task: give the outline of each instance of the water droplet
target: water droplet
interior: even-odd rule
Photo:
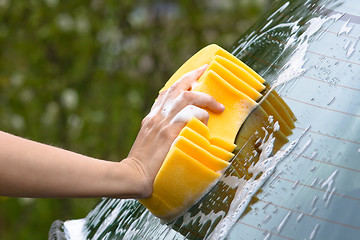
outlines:
[[[310,215],[314,215],[315,213],[318,209],[317,207],[314,207],[310,213]]]
[[[300,213],[298,217],[297,218],[297,222],[300,222],[301,221],[303,217],[303,213]]]
[[[332,103],[333,105],[333,103],[335,100],[335,95],[327,105],[330,106]]]
[[[316,224],[310,235],[309,240],[313,240],[314,239],[319,228],[320,227],[319,224]]]
[[[273,213],[275,213],[279,210],[278,209],[276,206],[273,211]]]
[[[277,228],[277,232],[280,233],[281,233],[281,232],[286,225],[292,213],[290,210],[288,213],[284,218]]]
[[[318,199],[318,196],[315,196],[312,201],[311,203],[311,207],[314,208],[316,203]]]
[[[269,215],[267,215],[263,221],[263,223],[266,223],[270,220],[271,216]]]
[[[292,189],[295,189],[299,182],[299,180],[297,180],[292,187]]]
[[[264,239],[265,240],[269,240],[271,238],[271,234],[272,233],[268,232]]]

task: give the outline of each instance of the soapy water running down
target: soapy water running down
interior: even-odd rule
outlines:
[[[346,165],[349,160],[337,154],[324,160],[324,150],[318,142],[324,142],[324,147],[339,149],[354,145],[356,155],[359,150],[357,138],[351,138],[347,132],[327,130],[314,121],[311,128],[307,128],[309,122],[305,121],[307,112],[302,112],[297,109],[303,115],[297,115],[300,119],[288,145],[271,156],[270,152],[274,147],[274,137],[279,130],[274,124],[274,133],[267,133],[260,127],[257,132],[262,132],[266,135],[256,143],[261,146],[259,161],[249,166],[252,176],[248,179],[239,177],[231,167],[219,181],[217,189],[223,190],[221,199],[217,200],[217,195],[210,192],[214,198],[212,202],[202,201],[197,205],[198,211],[191,210],[186,212],[179,219],[167,224],[162,224],[140,205],[130,200],[107,200],[93,212],[99,211],[98,216],[90,214],[87,220],[78,220],[77,224],[64,223],[72,239],[81,239],[80,236],[88,236],[91,231],[85,226],[96,226],[96,233],[87,239],[110,239],[111,234],[120,235],[125,239],[155,239],[182,239],[187,236],[192,239],[187,231],[192,229],[195,233],[205,232],[198,236],[205,236],[210,239],[225,239],[234,224],[240,230],[249,231],[249,226],[242,225],[242,221],[250,225],[249,215],[254,218],[254,211],[244,217],[247,208],[264,184],[275,188],[282,184],[275,181],[283,178],[282,172],[289,177],[287,192],[302,193],[291,199],[288,194],[286,199],[293,201],[303,197],[304,201],[296,207],[286,203],[281,207],[282,201],[272,202],[273,198],[267,199],[267,194],[262,194],[258,206],[265,204],[260,222],[253,221],[256,228],[261,223],[263,230],[259,226],[255,231],[263,231],[263,236],[256,239],[271,239],[276,236],[292,238],[301,232],[302,238],[313,239],[324,236],[324,231],[333,231],[341,227],[342,234],[353,231],[349,236],[359,228],[357,222],[346,222],[346,217],[325,216],[343,196],[350,195],[340,209],[346,209],[346,203],[356,202],[358,195],[345,192],[357,183],[347,181],[344,188],[340,189],[344,176],[342,171],[355,175],[356,171],[350,171],[350,166],[341,169],[333,168],[332,160],[339,165]],[[335,12],[329,16],[319,16],[313,17],[303,25],[301,17],[285,23],[278,23],[276,17],[291,6],[293,2],[287,1],[280,9],[272,14],[267,22],[260,27],[260,32],[249,33],[245,46],[240,44],[238,52],[251,50],[250,44],[277,31],[282,27],[288,29],[290,35],[282,46],[281,51],[275,58],[281,70],[275,75],[268,74],[273,67],[268,65],[262,69],[262,75],[271,76],[267,79],[276,90],[283,95],[306,102],[308,88],[302,88],[305,95],[301,98],[295,94],[301,82],[309,82],[304,76],[318,77],[325,83],[326,77],[321,78],[318,70],[333,62],[313,57],[308,51],[315,52],[319,46],[313,46],[325,33],[334,32],[334,38],[344,39],[338,49],[346,57],[358,60],[358,32],[353,21],[347,18],[343,21],[344,12]],[[303,177],[283,168],[289,162],[287,157],[296,151],[292,164],[307,161],[308,175]],[[324,103],[325,108],[335,108],[341,105],[344,97],[352,94],[337,95],[331,92]],[[349,85],[348,91],[356,87],[355,81],[344,83],[338,81],[321,88],[327,91],[340,89],[337,84]],[[354,68],[341,75],[341,59],[333,67],[338,71],[340,76],[350,74]],[[294,51],[286,60],[287,64],[280,64],[285,51]],[[133,221],[125,218],[138,209],[142,209],[138,215],[134,215]],[[336,137],[334,141],[340,141],[330,147],[332,134]],[[110,224],[118,226],[111,232],[108,227]],[[330,119],[322,124],[327,127],[333,121]],[[342,142],[338,139],[347,139],[353,142]],[[298,229],[307,226],[306,233]],[[293,101],[296,108],[301,103]],[[352,38],[344,38],[350,34],[355,36]],[[339,111],[350,111],[350,109],[344,108]],[[288,176],[294,173],[294,180]],[[322,55],[331,54],[323,51]],[[276,171],[280,164],[281,170]],[[341,222],[345,219],[342,225],[336,223]],[[317,95],[312,95],[317,101]],[[311,151],[307,157],[306,151]],[[272,190],[272,196],[277,194]],[[274,121],[269,117],[268,122]],[[217,204],[224,204],[220,208]],[[188,225],[195,225],[191,229]],[[85,229],[86,234],[80,232]],[[314,105],[319,102],[310,102]],[[129,226],[124,227],[128,221]],[[265,184],[268,180],[271,184]],[[74,238],[75,234],[80,238]]]

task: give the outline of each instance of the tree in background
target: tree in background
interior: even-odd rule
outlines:
[[[269,0],[254,0],[140,1],[104,1],[100,0],[84,1],[35,0],[23,1],[0,0],[0,129],[17,135],[60,147],[91,156],[114,161],[118,161],[127,155],[135,138],[142,119],[149,110],[159,90],[175,70],[192,55],[207,44],[214,43],[228,49],[273,1]],[[79,200],[41,199],[34,200],[26,199],[0,198],[0,239],[46,239],[49,227],[55,219],[71,219],[84,217],[96,203],[96,199]]]

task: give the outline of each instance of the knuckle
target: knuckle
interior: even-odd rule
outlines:
[[[142,124],[143,127],[149,128],[153,128],[157,125],[158,119],[157,115],[151,116],[147,115],[149,116],[147,116],[143,119],[141,124]]]
[[[215,102],[216,101],[214,97],[208,94],[206,94],[207,96],[208,101],[211,102]]]
[[[173,135],[172,132],[172,128],[168,126],[164,126],[166,127],[161,128],[159,132],[160,137],[163,139],[171,139]]]
[[[189,91],[184,91],[180,94],[180,98],[184,101],[187,101],[188,102],[193,100],[194,99],[194,95]]]
[[[176,82],[172,85],[171,85],[167,91],[166,95],[164,96],[169,95],[170,95],[174,93],[178,87],[178,82]]]
[[[142,120],[141,125],[142,126],[148,125],[147,124],[149,120],[149,116],[147,116]]]
[[[205,93],[199,92],[198,96],[199,94],[199,98],[200,97],[206,102],[211,102],[215,100],[211,95]]]
[[[177,85],[177,83],[173,83],[175,84],[171,85],[167,91],[168,94],[172,92],[176,89]]]

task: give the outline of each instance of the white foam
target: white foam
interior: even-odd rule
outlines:
[[[323,200],[326,201],[328,199],[329,195],[330,192],[333,186],[335,179],[336,176],[339,171],[337,168],[321,185],[321,188],[326,188],[326,190],[323,196]]]
[[[340,29],[337,35],[338,35],[338,36],[343,34],[346,35],[352,30],[352,26],[348,26],[350,19],[348,19],[348,21],[344,23],[342,27]]]
[[[296,158],[295,159],[295,160],[302,156],[302,155],[308,148],[311,144],[312,143],[312,139],[309,139],[302,148],[299,152]]]
[[[326,200],[325,205],[326,209],[328,207],[334,193],[336,189],[335,187],[333,188],[332,189],[327,199]]]
[[[268,121],[270,124],[273,123],[274,118],[272,117],[274,116],[270,115],[269,114]]]
[[[268,20],[274,17],[275,15],[284,11],[284,9],[288,7],[290,3],[288,0],[285,4],[284,4],[268,17]]]
[[[292,54],[290,58],[280,71],[280,73],[274,83],[273,88],[274,88],[290,81],[296,79],[302,75],[306,70],[304,66],[307,61],[306,54],[309,46],[310,40],[323,26],[327,22],[331,20],[336,21],[344,15],[339,13],[331,16],[322,18],[320,17],[314,18],[310,20],[306,23],[308,27],[307,28],[304,33],[299,36],[293,35],[289,38],[286,44],[285,48],[291,47],[295,42],[299,42],[294,53]],[[297,31],[296,28],[291,30]]]
[[[247,181],[240,181],[242,186],[243,187],[237,187],[234,198],[230,205],[228,213],[222,218],[215,228],[211,234],[208,239],[214,239],[219,240],[224,239],[234,224],[239,218],[245,210],[253,196],[275,171],[277,165],[286,157],[293,151],[299,141],[304,135],[308,131],[305,131],[299,138],[290,143],[284,151],[278,151],[274,156],[270,157],[268,154],[269,150],[268,146],[273,146],[274,137],[270,134],[266,141],[264,137],[262,144],[264,148],[261,154],[257,163],[249,167],[249,171],[254,173],[251,179]],[[225,182],[230,182],[230,186],[234,188],[234,178],[230,178],[231,180],[225,180]],[[256,178],[259,172],[263,172],[262,173],[259,178]]]
[[[72,220],[66,221],[64,223],[64,228],[66,229],[69,239],[70,240],[85,240],[85,236],[83,232],[85,221],[86,223],[86,219],[80,219],[76,220]]]
[[[264,26],[260,31],[261,32],[265,30],[270,24],[271,26],[271,24],[273,21],[273,19],[270,19]]]
[[[184,123],[188,122],[194,117],[198,118],[199,119],[204,119],[208,118],[208,112],[205,110],[201,108],[197,107],[193,105],[189,105],[184,108],[177,114],[175,116],[171,121],[170,124],[173,124],[179,122],[184,122]]]
[[[359,36],[348,48],[346,54],[347,58],[350,58],[355,51],[355,48],[359,40]]]
[[[277,120],[274,125],[274,132],[279,131],[280,130],[280,126]]]

